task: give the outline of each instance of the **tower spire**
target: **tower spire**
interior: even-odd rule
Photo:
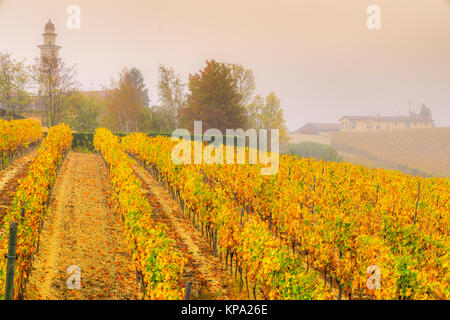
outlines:
[[[58,53],[61,48],[61,46],[56,45],[56,38],[57,36],[55,27],[53,23],[50,18],[45,26],[43,36],[43,41],[44,41],[43,45],[37,46],[40,48],[41,52],[41,58],[45,56],[49,57],[53,57],[57,59],[58,59]]]
[[[50,64],[49,62],[53,61],[58,66],[59,50],[63,47],[56,45],[56,38],[57,36],[55,27],[50,17],[44,28],[43,39],[43,44],[38,46],[41,52],[41,68],[44,69],[46,65]],[[42,88],[38,88],[39,95],[43,94],[42,93]],[[58,72],[56,68],[56,73]]]

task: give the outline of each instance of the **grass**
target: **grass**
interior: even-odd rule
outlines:
[[[341,161],[341,158],[336,150],[331,147],[327,145],[314,142],[302,142],[298,143],[289,144],[286,152],[292,155],[296,155],[299,157],[320,159],[326,161],[333,161],[337,162]]]

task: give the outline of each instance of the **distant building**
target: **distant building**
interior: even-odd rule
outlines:
[[[434,122],[432,118],[430,109],[423,105],[421,111],[418,115],[411,111],[409,116],[345,116],[340,119],[340,131],[351,132],[385,130],[419,128],[431,128],[434,126]]]
[[[37,46],[40,48],[41,52],[41,58],[45,56],[50,57],[52,57],[58,59],[59,56],[58,51],[63,47],[56,45],[56,39],[57,35],[55,32],[55,27],[49,18],[49,22],[45,25],[43,37],[44,42],[43,45],[41,45]]]
[[[300,134],[315,135],[323,133],[327,133],[340,130],[340,124],[338,123],[307,123],[307,124],[291,133],[294,134]]]
[[[339,131],[339,123],[307,123],[302,127],[290,133],[290,143],[313,142],[323,144],[330,145],[331,142],[330,137],[330,133],[335,131]]]
[[[56,44],[56,39],[57,35],[55,26],[49,18],[49,20],[44,27],[43,40],[43,44],[38,46],[40,50],[41,61],[45,57],[50,57],[54,58],[59,59],[59,52],[62,47]],[[29,107],[27,111],[35,112],[37,111],[42,113],[45,107],[42,103],[41,99],[43,90],[40,87],[38,94],[32,97],[32,102]],[[105,100],[107,93],[106,91],[80,91],[79,93],[84,97],[88,98],[93,97],[100,100]]]

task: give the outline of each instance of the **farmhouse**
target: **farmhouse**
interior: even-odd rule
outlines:
[[[339,131],[340,127],[339,123],[307,123],[302,127],[291,133],[294,134],[306,134],[315,135],[323,133],[327,133],[335,131]]]
[[[416,114],[411,111],[409,116],[345,116],[340,119],[340,131],[351,132],[369,131],[378,130],[406,129],[421,128],[433,128],[433,122],[430,109],[423,105],[420,114]]]
[[[340,126],[339,123],[307,123],[302,127],[290,133],[290,143],[313,142],[330,145],[330,133],[335,131],[339,131]]]

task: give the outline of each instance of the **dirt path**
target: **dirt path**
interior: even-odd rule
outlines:
[[[112,188],[109,183],[106,169],[101,158],[97,155],[70,152],[62,167],[54,187],[48,214],[45,219],[40,239],[40,246],[39,251],[33,263],[33,267],[24,297],[26,299],[135,299],[139,297],[139,288],[135,278],[135,271],[123,237],[123,225],[112,204],[109,199]],[[68,266],[78,266],[81,272],[81,289],[69,289],[66,282],[70,275],[66,273]]]
[[[34,158],[37,152],[34,151],[29,154],[15,161],[9,166],[3,170],[0,171],[0,226],[3,221],[3,218],[7,212],[7,211],[13,200],[19,183],[19,179],[23,178],[27,175],[28,169]]]
[[[173,200],[169,194],[150,173],[139,165],[135,165],[134,168],[135,173],[142,181],[149,200],[154,209],[159,221],[167,224],[174,237],[177,241],[179,247],[184,253],[189,260],[185,271],[184,280],[193,282],[192,299],[206,299],[211,300],[232,299],[237,298],[238,293],[231,278],[227,276],[227,271],[220,262],[220,260],[214,256],[209,245],[201,236],[200,232],[196,230],[182,215],[181,209],[177,203]]]
[[[2,170],[0,170],[0,193],[1,193],[11,180],[14,179],[15,175],[22,170],[22,168],[29,165],[34,158],[36,154],[35,150],[29,154],[15,161],[9,166]]]

